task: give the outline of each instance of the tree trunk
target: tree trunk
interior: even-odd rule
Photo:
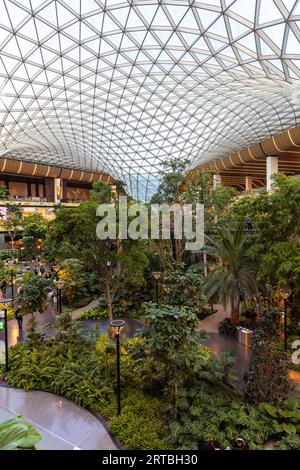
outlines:
[[[109,280],[107,279],[105,279],[105,298],[107,306],[107,310],[109,323],[113,320],[112,303],[111,295],[110,290]]]
[[[110,324],[113,320],[113,316],[112,303],[110,302],[108,302],[107,305],[108,319]]]
[[[205,252],[203,252],[203,262],[204,276],[206,280],[208,276],[208,272],[207,257],[207,253]]]
[[[239,323],[240,316],[239,314],[239,310],[235,309],[233,309],[231,315],[231,319],[234,325],[238,325]]]
[[[109,270],[110,268],[106,266],[105,270],[104,289],[104,294],[106,302],[107,307],[107,311],[108,315],[109,325],[113,319],[112,304],[111,292],[110,285],[110,274]]]
[[[231,315],[231,319],[234,325],[239,325],[240,319],[240,301],[237,306],[232,306]]]

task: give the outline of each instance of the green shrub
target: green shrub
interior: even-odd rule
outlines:
[[[264,311],[260,321],[260,326],[254,332],[250,352],[250,358],[248,370],[246,376],[246,398],[253,403],[268,402],[275,404],[286,398],[288,393],[292,390],[293,384],[289,378],[288,373],[288,355],[282,349],[282,345],[279,336],[279,324],[280,312],[276,309],[272,308]]]
[[[139,318],[144,311],[143,308],[137,309],[130,308],[129,304],[122,302],[118,302],[113,304],[113,311],[114,317]],[[107,319],[108,315],[106,307],[101,305],[102,306],[94,307],[86,311],[81,313],[77,319],[80,320],[94,320]]]
[[[181,307],[187,306],[194,309],[199,319],[202,319],[211,314],[210,310],[204,308],[205,298],[203,290],[204,284],[203,275],[199,272],[192,269],[185,270],[177,270],[169,272],[164,279],[165,283],[164,290],[165,290],[164,301],[165,304]]]
[[[112,339],[105,334],[84,338],[75,330],[69,334],[38,342],[35,347],[32,342],[20,343],[9,350],[10,369],[8,380],[13,387],[47,391],[65,397],[90,410],[101,414],[109,422],[109,427],[127,449],[139,450],[198,449],[212,441],[218,441],[223,449],[229,446],[238,437],[242,437],[252,449],[261,449],[269,438],[276,440],[278,448],[298,448],[300,429],[300,399],[291,399],[277,406],[267,404],[253,405],[246,403],[234,387],[230,359],[221,362],[214,358],[208,349],[191,339],[190,335],[197,320],[187,309],[178,309],[166,306],[160,311],[150,306],[147,317],[148,325],[155,326],[155,330],[148,334],[148,338],[139,337],[121,342],[122,416],[116,416],[116,384],[115,345]]]
[[[225,394],[221,395],[216,392],[212,393],[210,389],[206,387],[201,391],[197,392],[193,389],[189,391],[182,391],[178,399],[179,415],[179,419],[171,421],[170,426],[171,431],[170,438],[170,442],[181,449],[188,450],[196,450],[201,448],[203,444],[213,442],[218,442],[221,448],[225,449],[233,444],[238,437],[242,437],[252,450],[257,449],[262,449],[265,442],[271,434],[272,426],[262,419],[260,412],[257,408],[241,401],[231,399]]]
[[[134,376],[135,370],[133,359],[127,348],[133,349],[140,346],[142,339],[132,339],[122,342],[121,353],[122,404],[123,408],[122,417],[115,417],[117,405],[116,398],[115,347],[113,341],[105,334],[99,336],[96,344],[93,340],[84,340],[80,337],[68,341],[59,337],[45,341],[36,348],[32,348],[29,343],[19,344],[10,350],[10,372],[8,376],[9,383],[13,386],[27,390],[41,390],[50,392],[66,398],[81,406],[101,414],[105,419],[110,420],[112,430],[124,444],[126,448],[147,449],[167,449],[168,445],[163,438],[165,434],[165,425],[161,411],[161,401],[136,390],[132,390],[132,384],[138,384],[140,378]],[[151,420],[151,432],[149,428],[149,420]]]
[[[78,316],[77,320],[97,320],[105,318],[107,318],[107,309],[102,307],[94,307],[82,313]]]
[[[86,306],[94,300],[95,300],[95,295],[91,294],[85,293],[85,295],[78,295],[70,306],[71,307],[74,309],[81,308]]]
[[[231,318],[225,318],[219,323],[218,327],[218,331],[221,336],[225,336],[236,337],[237,335],[237,329],[236,325],[232,322]]]
[[[258,407],[264,419],[271,422],[273,436],[277,439],[283,438],[285,442],[291,441],[292,437],[294,437],[294,443],[300,439],[300,398],[291,398],[276,406],[274,406],[268,403],[261,403]]]
[[[150,397],[137,390],[127,390],[126,396],[122,398],[122,414],[111,419],[109,426],[112,432],[118,436],[126,449],[135,450],[171,450],[172,446],[167,442],[165,438],[168,433],[168,429],[161,419],[162,413],[161,400]]]

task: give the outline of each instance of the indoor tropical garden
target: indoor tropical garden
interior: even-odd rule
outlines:
[[[186,251],[184,239],[109,238],[100,240],[96,228],[105,218],[96,211],[100,204],[116,209],[117,227],[121,225],[120,199],[126,195],[126,185],[119,180],[113,188],[103,183],[94,183],[90,199],[73,207],[56,206],[54,218],[47,220],[37,213],[26,217],[12,205],[4,222],[13,242],[12,251],[2,254],[0,270],[2,296],[1,341],[9,347],[1,349],[3,390],[12,389],[33,393],[46,392],[75,405],[97,417],[111,437],[114,449],[171,451],[176,450],[300,450],[300,220],[299,215],[300,181],[280,174],[276,175],[274,191],[249,192],[242,194],[232,187],[215,185],[212,172],[203,173],[196,179],[186,180],[187,161],[172,159],[165,164],[157,191],[149,204],[204,204],[205,245],[198,251]],[[44,449],[40,429],[23,419],[20,415],[0,422],[0,449]],[[126,209],[130,222],[135,221],[130,209],[137,201],[128,197]]]

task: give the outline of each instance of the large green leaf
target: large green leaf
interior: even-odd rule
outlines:
[[[260,411],[268,413],[271,416],[275,418],[277,415],[277,411],[275,407],[268,403],[260,403],[259,406]]]
[[[297,431],[295,426],[292,424],[283,423],[282,426],[282,427],[287,434],[294,434],[292,435],[296,434]]]
[[[0,423],[0,449],[3,450],[33,449],[35,449],[35,445],[39,442],[41,438],[40,434],[36,431],[32,425],[26,422],[20,417],[16,417]]]

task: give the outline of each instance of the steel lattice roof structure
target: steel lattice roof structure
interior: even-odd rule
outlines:
[[[129,192],[142,199],[149,197],[155,188],[162,162],[171,157],[190,158],[192,168],[234,152],[300,123],[300,0],[160,0],[0,0],[0,156],[91,171],[104,171],[127,182]]]

